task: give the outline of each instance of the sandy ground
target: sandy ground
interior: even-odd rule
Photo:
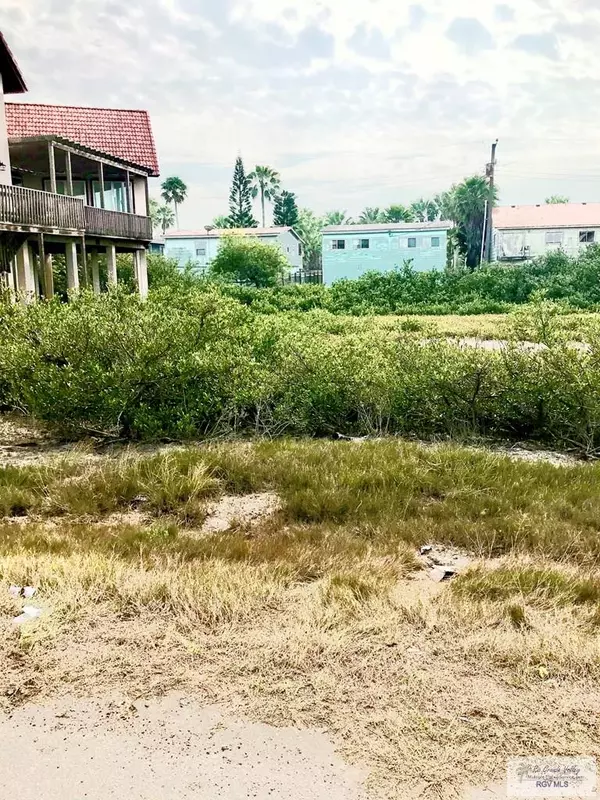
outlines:
[[[364,800],[362,785],[367,773],[342,762],[325,732],[280,728],[227,717],[217,706],[201,707],[176,694],[159,700],[135,702],[63,699],[46,705],[31,705],[18,709],[9,717],[0,717],[0,782],[3,797],[24,800],[112,800],[169,800],[208,799],[237,800],[244,798],[304,800]]]

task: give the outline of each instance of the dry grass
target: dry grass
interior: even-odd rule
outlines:
[[[384,330],[393,331],[399,328],[410,331],[431,332],[442,336],[487,339],[505,339],[509,334],[513,314],[482,314],[480,315],[418,315],[405,317],[391,316],[368,318],[372,323],[373,318]],[[573,313],[559,316],[555,324],[559,330],[569,334],[573,340],[584,340],[587,327],[598,323],[600,315],[595,313]]]
[[[134,697],[179,687],[274,723],[318,726],[330,730],[347,755],[371,766],[373,791],[404,799],[417,786],[423,797],[452,797],[463,783],[476,784],[501,777],[506,757],[519,753],[600,754],[594,722],[600,710],[600,674],[597,467],[520,463],[455,447],[426,448],[400,443],[266,442],[183,449],[144,458],[132,451],[94,461],[60,460],[50,465],[0,472],[0,497],[6,511],[16,510],[8,498],[19,495],[23,516],[0,521],[0,695],[7,706],[33,696],[75,691],[84,694],[118,688]],[[198,525],[209,502],[224,492],[242,493],[275,490],[283,500],[280,511],[257,526],[238,526],[224,533],[200,535]],[[434,584],[423,572],[414,546],[432,538],[469,548],[481,559],[452,583]],[[39,586],[35,600],[45,614],[18,629],[10,621],[22,605],[1,588],[13,583]]]

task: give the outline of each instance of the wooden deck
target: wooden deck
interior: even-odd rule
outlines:
[[[86,206],[82,199],[16,186],[0,185],[0,230],[41,232],[83,236],[88,235],[137,241],[150,241],[152,237],[152,221],[146,217]]]
[[[152,224],[150,218],[141,216],[102,209],[85,205],[84,210],[86,234],[133,240],[151,241],[152,237]]]

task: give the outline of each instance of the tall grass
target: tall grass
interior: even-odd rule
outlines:
[[[0,469],[0,508],[10,519],[25,515],[40,519],[59,516],[98,518],[117,511],[137,510],[155,522],[143,534],[134,527],[120,538],[120,552],[145,550],[144,541],[169,553],[172,546],[192,559],[214,555],[220,547],[226,559],[282,559],[301,564],[303,573],[319,572],[316,553],[330,552],[333,564],[342,550],[359,557],[372,545],[383,558],[396,553],[399,544],[422,545],[432,538],[467,548],[483,556],[517,552],[576,561],[582,564],[597,564],[600,557],[600,496],[597,491],[600,465],[557,467],[547,463],[516,462],[506,457],[448,445],[429,447],[390,440],[356,443],[350,442],[278,440],[175,449],[153,455],[130,452],[97,460],[62,460],[43,466]],[[275,490],[283,501],[277,516],[291,527],[284,532],[266,526],[264,534],[247,541],[244,535],[199,540],[187,537],[186,528],[195,528],[205,518],[207,501],[224,493],[240,494]],[[113,548],[112,536],[88,533],[84,527],[69,534],[80,548]],[[45,543],[34,539],[32,546],[61,552],[60,538],[52,534]],[[12,522],[5,535],[19,535]]]

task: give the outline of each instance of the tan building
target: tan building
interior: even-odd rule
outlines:
[[[600,203],[566,203],[529,206],[500,206],[493,210],[493,259],[499,261],[523,261],[541,256],[548,252],[559,249],[571,256],[575,256],[583,249],[594,243],[600,243]]]
[[[73,107],[6,102],[5,96],[26,93],[26,86],[18,66],[4,38],[0,32],[0,277],[4,285],[27,300],[54,294],[53,255],[66,255],[68,289],[76,290],[83,284],[100,292],[100,260],[105,258],[109,285],[117,282],[116,253],[132,253],[137,284],[141,296],[148,294],[146,256],[152,236],[148,199],[148,176],[158,176],[158,163],[148,115],[146,111]]]

